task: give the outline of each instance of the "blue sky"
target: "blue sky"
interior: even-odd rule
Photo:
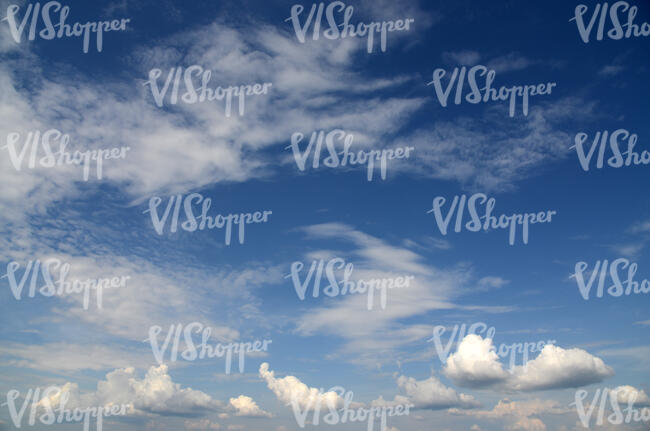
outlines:
[[[649,165],[582,170],[573,145],[576,134],[586,132],[589,146],[597,132],[624,129],[639,136],[635,151],[650,150],[648,37],[582,41],[573,17],[578,2],[453,1],[355,1],[352,23],[414,18],[411,30],[389,33],[386,51],[367,52],[365,38],[298,40],[289,20],[293,2],[124,1],[66,2],[70,9],[68,23],[129,18],[125,31],[105,32],[102,51],[83,52],[80,38],[26,41],[14,42],[7,20],[0,22],[0,134],[4,147],[10,134],[57,129],[70,136],[72,150],[131,147],[125,158],[104,161],[104,178],[85,181],[78,165],[15,169],[5,147],[0,158],[0,263],[5,274],[8,263],[59,258],[81,279],[131,275],[127,287],[105,291],[103,308],[84,310],[78,296],[14,298],[7,276],[0,281],[0,394],[51,385],[65,386],[84,401],[131,403],[133,411],[104,423],[110,429],[298,430],[296,421],[281,389],[346,387],[359,403],[405,399],[417,406],[408,416],[390,418],[388,431],[447,430],[584,430],[571,403],[577,391],[631,386],[640,394],[639,409],[650,404],[648,294],[583,299],[572,275],[576,263],[625,258],[638,264],[637,281],[650,278],[650,202],[645,194]],[[272,339],[268,352],[247,357],[244,373],[223,374],[223,359],[180,361],[159,368],[146,339],[150,326],[195,322],[215,328],[216,341]],[[363,295],[299,299],[289,275],[292,262],[310,262],[338,257],[354,265],[356,278],[415,276],[413,287],[389,291],[386,308],[366,309]],[[528,244],[509,245],[506,230],[441,234],[430,210],[437,195],[451,201],[455,195],[481,193],[496,199],[496,215],[557,210],[551,223],[531,225]],[[551,94],[531,97],[528,116],[519,110],[510,118],[506,102],[441,106],[431,83],[433,70],[479,65],[496,71],[495,87],[556,82]],[[411,158],[388,161],[387,178],[367,181],[365,166],[326,168],[299,170],[289,147],[293,133],[305,134],[304,146],[314,131],[336,129],[352,134],[356,151],[414,146]],[[212,71],[210,88],[272,82],[268,95],[248,96],[244,115],[225,116],[221,101],[157,106],[147,85],[149,70],[193,66]],[[268,223],[248,224],[244,243],[225,245],[223,229],[157,234],[147,211],[150,197],[161,196],[163,209],[170,195],[194,193],[212,198],[211,216],[272,210]],[[505,378],[482,348],[488,340],[472,338],[443,366],[430,339],[434,327],[477,323],[495,327],[494,345],[556,340],[531,367]],[[635,0],[637,25],[650,21],[650,3]],[[592,429],[644,429],[641,423],[591,425]],[[0,430],[15,430],[7,407],[1,407]],[[10,4],[19,4],[21,18],[28,3],[0,2],[2,18]],[[365,424],[337,424],[341,430],[361,429]],[[260,373],[261,363],[268,363],[274,377]],[[597,2],[585,0],[589,18]],[[51,426],[78,430],[80,423]]]

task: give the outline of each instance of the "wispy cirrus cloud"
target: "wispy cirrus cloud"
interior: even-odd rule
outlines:
[[[342,355],[352,362],[373,366],[390,361],[401,347],[429,336],[430,327],[423,325],[407,325],[403,323],[406,319],[421,318],[431,311],[458,308],[489,311],[490,307],[466,305],[458,305],[453,302],[465,293],[470,293],[471,269],[463,265],[448,269],[440,269],[426,263],[423,256],[409,249],[391,244],[384,240],[339,223],[325,223],[300,228],[310,238],[330,241],[346,246],[338,255],[349,257],[355,268],[352,278],[368,280],[408,274],[415,276],[408,288],[388,290],[386,309],[366,310],[367,295],[345,295],[327,305],[313,307],[297,318],[296,331],[303,335],[327,334],[342,338],[346,342],[337,355]],[[349,329],[344,332],[340,331],[341,325]],[[502,307],[499,311],[508,311],[509,307]]]
[[[504,107],[490,106],[483,117],[463,117],[450,121],[440,121],[430,127],[403,138],[399,143],[409,143],[416,146],[415,164],[408,167],[410,172],[427,177],[458,182],[464,189],[486,191],[511,191],[517,188],[517,182],[535,175],[545,164],[565,159],[568,155],[573,133],[565,121],[569,117],[577,121],[586,121],[594,115],[595,105],[573,97],[550,103],[543,103],[532,108],[528,116],[524,118],[507,118],[503,113]]]

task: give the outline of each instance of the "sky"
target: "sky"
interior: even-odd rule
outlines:
[[[29,415],[67,396],[69,409],[123,404],[123,413],[102,419],[105,430],[381,430],[379,422],[312,423],[317,410],[410,405],[409,414],[389,417],[383,431],[575,431],[585,429],[579,412],[606,390],[622,405],[650,413],[650,297],[642,291],[618,295],[612,277],[625,281],[632,266],[640,289],[650,280],[650,212],[648,163],[616,165],[615,149],[635,151],[650,162],[649,81],[650,4],[645,0],[608,3],[615,13],[592,15],[603,4],[593,1],[383,1],[325,2],[317,32],[318,3],[247,0],[232,2],[159,0],[49,3],[53,24],[67,5],[67,24],[119,20],[102,35],[101,49],[90,24],[87,51],[82,37],[40,38],[47,29],[42,19],[23,18],[37,3],[1,0],[0,9],[0,276],[0,430],[82,429],[82,422],[28,425]],[[494,88],[545,84],[543,94],[530,95],[526,113],[520,92],[511,111],[508,98],[470,103],[469,74],[475,75],[478,92],[492,70]],[[196,345],[209,326],[209,346],[261,342],[241,359],[235,351],[229,371],[226,357],[183,357],[188,338],[173,339],[174,328],[184,328]],[[524,242],[521,222],[509,242],[509,227],[471,230],[470,199],[481,218],[491,197],[494,217],[555,212],[530,225]],[[88,159],[88,173],[80,164],[50,163],[37,132],[48,135],[53,152],[66,140],[68,153],[116,149],[101,165]],[[67,271],[67,280],[124,280],[90,293],[38,293],[46,278]],[[327,4],[338,26],[349,6],[349,24],[392,22],[383,45],[381,36],[335,37],[328,25]],[[615,407],[606,401],[605,419],[597,425],[598,406],[587,425],[592,430],[646,430],[649,422],[612,423],[607,417]],[[342,291],[343,279],[360,288],[369,280],[390,280],[385,296]],[[633,7],[639,36],[618,38],[612,15],[624,25]],[[198,89],[202,79],[218,100],[184,98],[188,79]],[[203,204],[210,218],[205,229],[192,228],[185,215],[188,207],[198,219]],[[373,158],[376,165],[341,163],[346,149]],[[498,355],[499,347],[525,344],[540,346],[535,352]],[[463,219],[450,210],[456,196],[466,207]],[[17,423],[12,407],[28,406]],[[332,294],[329,274],[339,282],[338,294]],[[33,403],[27,394],[38,387],[42,393]],[[303,429],[296,411],[309,413]],[[313,291],[320,273],[320,293]]]

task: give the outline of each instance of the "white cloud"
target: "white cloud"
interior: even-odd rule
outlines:
[[[282,378],[276,378],[274,371],[269,370],[269,363],[262,363],[259,370],[260,377],[266,382],[268,387],[283,404],[288,405],[294,405],[304,411],[310,411],[319,407],[324,410],[331,406],[336,408],[343,407],[343,399],[334,391],[322,392],[316,388],[309,387],[294,376],[290,375]]]
[[[493,347],[492,339],[488,338],[484,339],[480,336],[475,334],[468,334],[461,342],[458,346],[457,351],[448,356],[444,370],[444,374],[459,385],[469,387],[481,387],[491,385],[505,381],[508,377],[508,373],[503,369],[502,365],[499,361],[498,356],[491,348]]]
[[[438,121],[432,127],[416,131],[397,140],[396,145],[412,145],[416,147],[416,157],[405,169],[411,174],[440,179],[458,181],[464,189],[472,191],[507,191],[514,190],[518,181],[536,175],[541,165],[566,158],[570,152],[568,142],[572,141],[574,132],[566,126],[566,118],[572,118],[578,125],[593,116],[595,104],[576,98],[564,98],[551,102],[546,100],[532,101],[528,116],[508,117],[507,106],[489,105],[481,117],[460,117],[451,121]]]
[[[599,382],[606,378],[614,375],[613,369],[605,364],[602,359],[598,358],[579,348],[565,349],[557,346],[546,344],[539,355],[524,366],[514,367],[513,376],[510,386],[516,390],[528,391],[565,388],[574,388]]]
[[[452,407],[465,408],[472,408],[481,406],[472,396],[456,392],[453,388],[444,386],[434,375],[424,380],[418,381],[411,377],[401,376],[397,380],[398,387],[404,395],[396,395],[392,402],[384,401],[381,397],[371,404],[379,406],[397,404],[412,404],[415,408],[420,409],[438,410]]]
[[[512,401],[505,399],[498,402],[496,406],[491,410],[483,411],[477,411],[453,409],[449,411],[456,414],[469,416],[480,419],[504,421],[505,425],[505,429],[515,431],[519,430],[524,431],[546,431],[546,425],[538,416],[542,414],[567,414],[569,410],[560,406],[556,401],[531,400],[525,401]]]
[[[619,386],[611,390],[611,392],[615,393],[617,401],[621,404],[626,404],[631,403],[636,406],[641,406],[650,407],[650,399],[645,392],[634,387],[629,385],[622,385],[624,386]]]
[[[23,134],[35,129],[46,130],[56,126],[71,137],[71,147],[96,148],[128,145],[131,149],[124,160],[107,161],[104,166],[104,179],[119,187],[136,200],[150,195],[181,192],[222,181],[240,182],[267,175],[277,160],[257,152],[277,142],[288,142],[297,125],[306,132],[322,128],[341,128],[369,138],[382,148],[391,142],[384,137],[396,131],[425,100],[414,98],[379,97],[376,90],[393,88],[409,79],[403,76],[386,79],[369,79],[356,71],[354,53],[363,47],[350,40],[302,45],[276,29],[264,25],[253,31],[213,23],[160,40],[157,47],[140,47],[128,56],[124,68],[125,81],[97,82],[70,68],[43,78],[39,60],[27,52],[24,59],[9,62],[0,68],[0,100],[4,108],[0,120],[0,137],[14,131]],[[150,69],[159,68],[165,71],[173,66],[198,64],[212,71],[211,86],[268,82],[274,84],[268,96],[248,97],[244,116],[225,117],[222,106],[209,102],[161,109],[154,105],[149,89],[134,81],[145,80]],[[6,156],[0,162],[4,187],[0,196],[0,206],[3,216],[18,219],[43,210],[56,199],[79,196],[75,182],[82,175],[78,166],[16,171]],[[330,93],[326,111],[318,106],[308,108],[301,102],[324,92]],[[27,93],[19,83],[22,72],[29,73],[35,84]],[[354,95],[365,96],[356,101]]]
[[[271,414],[261,409],[255,402],[252,398],[241,394],[238,398],[230,398],[229,405],[236,411],[235,416],[250,417],[272,417]]]
[[[506,280],[500,277],[492,276],[482,277],[482,278],[478,280],[478,287],[482,290],[497,289],[502,287],[509,283],[509,280]]]
[[[310,238],[331,240],[353,245],[353,249],[337,254],[355,265],[351,278],[365,280],[410,275],[414,277],[407,288],[387,290],[386,309],[379,308],[377,297],[372,310],[367,310],[367,295],[360,294],[340,296],[327,305],[312,308],[298,318],[297,331],[303,335],[312,335],[316,333],[324,333],[344,338],[347,342],[336,354],[342,355],[352,362],[372,366],[393,361],[392,355],[397,347],[423,339],[429,334],[431,328],[424,325],[405,325],[401,320],[416,316],[421,316],[433,310],[450,309],[458,307],[450,301],[465,293],[464,287],[471,278],[469,267],[463,265],[453,269],[441,270],[428,264],[423,256],[409,249],[393,245],[384,240],[354,229],[348,225],[337,223],[326,223],[301,228]],[[341,331],[340,327],[345,327],[347,331]]]
[[[448,357],[443,373],[460,386],[473,387],[488,387],[492,386],[515,391],[531,391],[579,387],[598,382],[614,374],[613,370],[600,359],[579,348],[566,349],[553,345],[547,344],[536,358],[521,366],[516,366],[510,371],[505,371],[493,348],[492,339],[483,339],[480,335],[469,334],[461,341],[456,352]]]
[[[216,411],[223,408],[223,404],[203,392],[187,388],[182,388],[180,384],[173,382],[166,365],[150,368],[143,379],[137,379],[134,368],[125,368],[114,370],[106,375],[106,380],[98,382],[96,392],[81,394],[76,383],[66,383],[59,392],[49,397],[49,402],[56,405],[63,393],[69,393],[71,406],[85,407],[98,406],[109,404],[129,405],[128,414],[143,415],[198,415]]]
[[[205,305],[211,303],[216,305],[233,301],[239,304],[252,303],[248,291],[257,285],[258,269],[249,268],[242,271],[232,270],[224,271],[216,276],[189,270],[179,265],[172,270],[173,262],[169,262],[167,271],[144,259],[132,256],[128,258],[107,254],[100,256],[80,256],[76,254],[52,253],[49,247],[33,239],[26,242],[19,252],[3,251],[7,260],[15,259],[24,270],[28,259],[38,259],[45,262],[52,258],[69,265],[69,273],[65,281],[96,279],[128,276],[123,287],[102,289],[102,307],[98,307],[96,292],[91,290],[87,310],[84,309],[84,295],[74,293],[48,298],[49,312],[40,318],[52,323],[74,320],[83,323],[83,329],[95,337],[105,338],[109,336],[141,342],[147,338],[150,326],[157,325],[167,328],[174,323],[199,321],[212,328],[212,337],[223,342],[237,339],[240,335],[239,331],[214,321]],[[211,286],[221,280],[243,287],[238,291],[243,296],[238,298],[226,293],[217,300],[214,296],[215,291],[223,292],[229,289]],[[27,349],[23,352],[13,349],[12,354],[42,362]],[[27,297],[27,288],[16,307],[28,307],[34,299]],[[125,361],[120,361],[107,368],[123,367]],[[198,285],[193,289],[184,288],[190,281]],[[267,277],[273,276],[273,268],[264,271]],[[53,279],[57,280],[58,269],[52,272]],[[143,361],[131,362],[141,367]],[[101,359],[95,362],[103,364],[107,361]],[[125,356],[133,360],[133,353]],[[104,354],[109,349],[100,347]],[[105,356],[115,357],[117,353]],[[50,232],[57,235],[63,232]],[[59,366],[67,367],[63,362]],[[37,351],[41,348],[32,346]]]

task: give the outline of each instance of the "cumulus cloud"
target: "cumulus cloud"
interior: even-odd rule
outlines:
[[[272,417],[271,414],[261,409],[252,398],[241,394],[238,398],[230,398],[229,402],[229,406],[236,411],[235,416],[248,417]]]
[[[395,396],[393,400],[386,400],[381,396],[369,403],[373,407],[386,407],[398,405],[409,406],[419,409],[440,410],[452,407],[463,408],[474,408],[480,405],[472,396],[456,392],[453,388],[446,387],[434,376],[424,380],[418,381],[411,377],[401,376],[397,378],[397,385],[401,393]],[[282,378],[276,378],[274,372],[270,370],[268,363],[263,363],[260,368],[260,375],[279,400],[286,405],[291,405],[297,411],[308,412],[320,407],[321,411],[328,408],[341,408],[346,403],[337,391],[322,392],[315,388],[309,387],[294,376],[290,375]],[[365,403],[353,402],[348,401],[351,408],[363,407]]]
[[[384,401],[381,397],[377,400],[373,401],[373,405],[383,406],[382,405],[400,404],[404,405],[411,404],[418,409],[440,410],[452,407],[465,408],[472,408],[481,406],[472,396],[456,392],[453,388],[444,386],[434,375],[427,379],[419,381],[411,377],[404,376],[400,376],[397,380],[398,387],[404,395],[396,395],[392,402]]]
[[[309,411],[317,408],[326,409],[330,407],[339,408],[343,406],[343,399],[335,391],[322,392],[316,388],[309,387],[294,376],[290,375],[282,378],[276,378],[274,371],[270,370],[268,363],[262,363],[259,370],[260,377],[266,382],[268,387],[282,403],[300,408],[303,411]]]
[[[483,387],[506,381],[509,375],[503,368],[493,347],[492,339],[488,338],[484,339],[480,336],[475,334],[468,334],[461,342],[458,346],[457,351],[448,357],[446,363],[444,370],[444,374],[459,385],[469,387]]]
[[[492,410],[478,411],[451,409],[450,412],[454,414],[470,416],[478,419],[497,420],[504,422],[506,430],[519,431],[546,431],[547,428],[545,424],[538,416],[542,414],[567,414],[569,410],[559,405],[556,401],[543,400],[513,401],[505,399],[500,401]]]
[[[461,341],[456,352],[449,356],[443,372],[458,385],[475,388],[492,386],[515,391],[530,391],[580,387],[601,381],[614,374],[613,370],[600,359],[579,348],[565,349],[548,343],[536,358],[521,366],[516,366],[509,371],[504,370],[495,351],[491,339],[474,334],[469,334]]]
[[[80,394],[77,383],[66,383],[59,391],[42,401],[57,405],[63,394],[68,394],[71,407],[84,407],[101,406],[109,404],[129,405],[128,413],[139,415],[166,415],[189,416],[198,415],[223,408],[222,403],[203,392],[187,388],[182,388],[180,384],[173,382],[168,372],[168,367],[164,364],[157,367],[151,367],[143,379],[137,379],[134,368],[128,368],[118,369],[107,374],[105,380],[98,382],[96,392]]]
[[[636,406],[650,407],[650,399],[645,391],[641,390],[629,385],[623,385],[615,388],[610,391],[614,393],[619,404],[632,404]]]
[[[530,361],[524,366],[515,367],[510,385],[515,390],[528,391],[579,387],[599,382],[606,378],[614,375],[613,369],[605,364],[602,359],[598,358],[579,348],[565,349],[552,345],[546,345],[538,357]]]

